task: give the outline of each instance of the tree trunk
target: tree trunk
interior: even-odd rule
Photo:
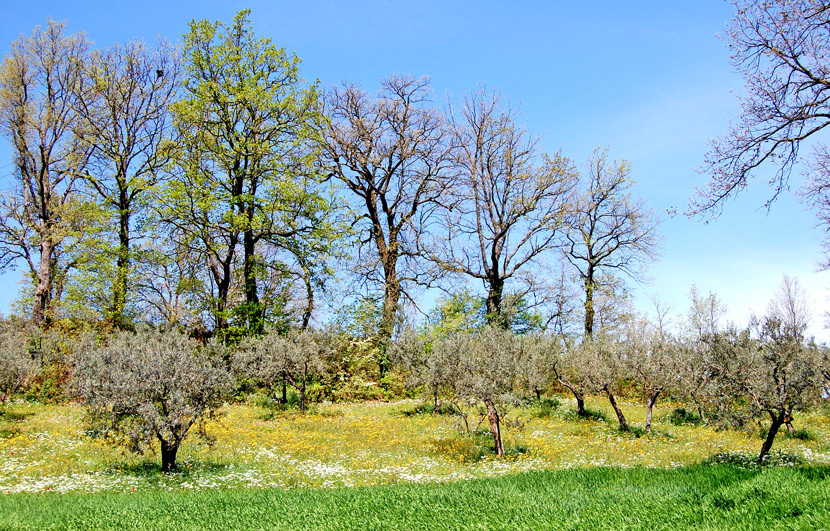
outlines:
[[[258,335],[264,333],[264,322],[257,291],[257,268],[255,252],[255,246],[256,240],[251,229],[244,231],[243,238],[243,274],[246,312],[245,319],[249,332],[254,335]]]
[[[300,399],[301,413],[305,415],[306,409],[306,396],[307,374],[307,364],[305,364],[300,387],[299,392],[300,390]]]
[[[607,384],[603,389],[607,396],[611,405],[615,412],[617,416],[619,423],[621,431],[628,431],[629,427],[622,411],[619,407],[617,403],[613,394]]]
[[[128,327],[125,315],[127,288],[130,260],[129,252],[130,248],[130,229],[129,225],[130,221],[130,213],[128,205],[122,205],[127,201],[126,194],[122,189],[121,196],[122,207],[120,208],[119,221],[119,241],[118,254],[116,264],[116,276],[113,286],[113,296],[111,312],[112,325],[117,329],[124,329]]]
[[[179,444],[175,441],[171,443],[160,439],[161,446],[162,466],[162,472],[168,472],[173,471],[176,467],[176,457],[179,446]]]
[[[380,349],[378,362],[381,379],[385,376],[391,367],[391,365],[388,355],[388,351],[395,325],[398,304],[400,296],[400,286],[396,275],[395,266],[395,262],[391,262],[388,266],[383,266],[386,272],[384,298],[380,335]]]
[[[594,284],[594,272],[593,265],[589,264],[586,272],[585,283],[585,310],[584,333],[586,337],[592,337],[595,312],[594,313],[593,298],[595,285]]]
[[[498,414],[492,401],[488,400],[485,403],[487,410],[490,430],[494,440],[495,450],[496,454],[501,457],[505,455],[500,432],[500,423]]]
[[[488,279],[489,286],[488,295],[486,299],[487,322],[492,325],[507,329],[509,323],[505,322],[501,315],[503,296],[504,283],[502,279],[497,277]]]
[[[47,319],[47,314],[52,287],[52,266],[53,244],[50,236],[45,235],[41,241],[40,246],[40,260],[37,278],[37,284],[33,302],[32,313],[32,323],[37,326],[41,326]]]
[[[282,381],[282,394],[281,401],[282,399],[282,404],[287,404],[287,377],[285,372],[283,370]]]
[[[654,405],[658,397],[662,390],[649,390],[646,403],[646,414],[645,429],[646,433],[651,433],[652,415]]]
[[[301,330],[305,331],[308,327],[314,308],[314,299],[313,284],[310,271],[304,261],[301,261],[301,265],[303,273],[303,278],[306,290],[306,307],[303,313],[302,319]]]
[[[576,411],[578,416],[583,417],[587,417],[587,411],[585,410],[584,399],[584,393],[575,386],[560,378],[557,378],[558,382],[562,385],[570,390],[574,396],[576,400],[577,406]]]
[[[780,427],[785,422],[786,412],[780,411],[777,416],[774,412],[770,411],[769,413],[771,418],[771,425],[758,457],[758,461],[762,462],[764,458],[769,452],[773,444],[776,435]]]

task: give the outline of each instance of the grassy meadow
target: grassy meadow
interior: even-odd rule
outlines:
[[[208,425],[211,444],[190,437],[179,452],[177,472],[162,475],[157,454],[138,456],[86,434],[81,406],[71,404],[54,406],[17,402],[9,405],[0,422],[0,529],[91,528],[234,528],[223,522],[238,519],[238,528],[347,528],[366,523],[365,527],[434,528],[447,517],[453,528],[498,528],[674,527],[686,522],[704,527],[734,528],[739,515],[754,514],[750,522],[806,528],[830,527],[830,413],[827,409],[796,417],[797,437],[778,435],[772,457],[781,466],[757,467],[751,461],[761,445],[760,434],[667,422],[674,405],[665,403],[655,412],[654,434],[620,433],[612,414],[601,417],[606,405],[597,397],[586,404],[598,414],[592,421],[575,417],[572,404],[564,398],[558,403],[533,404],[511,411],[505,418],[504,438],[508,456],[499,460],[492,455],[490,433],[465,434],[457,416],[419,413],[420,401],[317,405],[305,416],[293,411],[275,412],[252,403],[226,406],[221,417]],[[635,427],[645,420],[642,406],[622,405]],[[471,414],[470,425],[474,430],[479,418]],[[702,516],[717,513],[719,520]]]

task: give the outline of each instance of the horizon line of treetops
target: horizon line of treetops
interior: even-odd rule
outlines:
[[[631,164],[609,160],[606,149],[596,149],[581,171],[562,153],[541,153],[538,135],[518,124],[518,112],[498,91],[481,88],[441,107],[431,100],[429,79],[397,75],[384,79],[375,97],[348,82],[326,91],[300,78],[300,59],[253,33],[248,11],[240,11],[231,23],[192,21],[180,48],[161,40],[152,46],[136,41],[96,50],[83,33],[70,34],[55,20],[12,43],[0,70],[0,128],[13,147],[13,187],[0,194],[0,268],[22,267],[26,274],[13,310],[38,326],[63,320],[105,323],[115,329],[129,329],[141,323],[174,326],[234,340],[263,333],[266,327],[306,329],[318,313],[322,296],[368,305],[379,314],[378,342],[387,346],[402,318],[402,308],[420,288],[439,288],[450,297],[467,293],[472,283],[482,282],[485,319],[506,326],[517,315],[533,316],[539,328],[592,334],[625,299],[624,275],[637,280],[659,248],[658,217],[632,192]]]

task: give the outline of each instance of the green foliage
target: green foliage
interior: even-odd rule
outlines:
[[[701,423],[700,416],[696,413],[686,409],[686,408],[681,407],[679,408],[675,408],[666,418],[667,421],[676,426],[685,425],[696,425]]]
[[[811,432],[805,428],[799,428],[801,429],[796,429],[791,433],[785,430],[784,433],[785,437],[791,439],[795,439],[803,441],[812,441],[817,440],[816,436]]]
[[[537,410],[534,415],[539,418],[549,418],[558,414],[562,404],[558,398],[554,397],[551,398],[547,397],[542,397],[536,402]]]

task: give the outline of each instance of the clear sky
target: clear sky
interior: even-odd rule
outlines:
[[[526,1],[522,2],[409,0],[203,1],[9,1],[0,18],[0,46],[5,50],[20,33],[27,34],[50,17],[68,22],[69,31],[85,31],[99,47],[136,38],[152,41],[158,35],[179,42],[190,20],[205,18],[229,23],[238,9],[251,8],[254,30],[300,56],[305,79],[319,79],[325,88],[341,81],[357,82],[374,92],[381,77],[394,73],[430,76],[437,101],[459,96],[483,83],[500,90],[519,106],[528,127],[541,133],[543,150],[560,151],[581,165],[596,146],[608,146],[612,157],[630,160],[639,193],[660,213],[673,206],[683,211],[695,186],[704,184],[706,177],[696,173],[707,149],[707,139],[723,134],[739,109],[737,96],[742,90],[742,79],[731,71],[726,44],[717,38],[732,16],[732,6],[720,0],[687,2],[645,1]],[[687,311],[689,287],[695,283],[701,292],[714,291],[729,308],[728,318],[744,324],[750,311],[761,313],[784,274],[798,277],[813,299],[813,334],[824,341],[830,338],[823,325],[830,295],[830,272],[816,272],[822,234],[792,192],[783,196],[768,214],[762,207],[769,194],[762,178],[775,170],[768,166],[755,186],[730,204],[721,217],[707,224],[681,217],[667,218],[661,226],[665,238],[661,259],[650,268],[651,283],[633,286],[638,306],[646,310],[653,295],[679,313]],[[19,280],[19,272],[1,272],[0,277],[0,312],[7,313]],[[0,142],[0,187],[10,185],[11,152],[4,138]]]

